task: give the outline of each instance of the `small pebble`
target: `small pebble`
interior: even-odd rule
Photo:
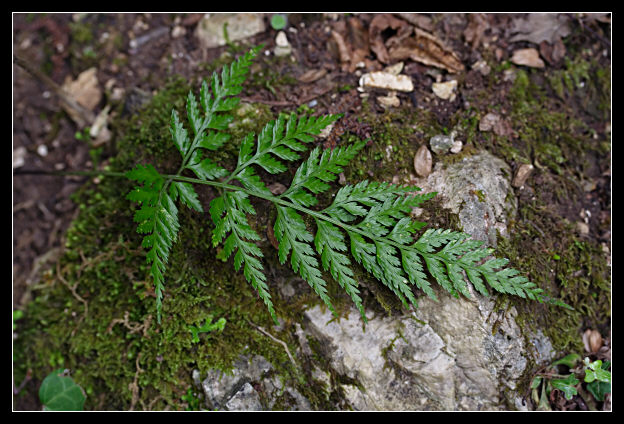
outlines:
[[[37,147],[37,153],[42,157],[43,157],[47,156],[48,152],[48,149],[46,145],[42,144]]]

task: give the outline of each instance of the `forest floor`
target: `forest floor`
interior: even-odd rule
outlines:
[[[371,120],[362,120],[362,102],[368,102],[367,116],[380,122],[395,108],[425,108],[434,117],[435,126],[431,133],[446,133],[459,128],[466,152],[485,144],[495,146],[517,175],[522,165],[531,164],[535,169],[517,195],[522,202],[531,199],[541,184],[549,185],[548,174],[571,181],[573,196],[551,193],[539,197],[550,200],[551,213],[572,224],[581,238],[611,255],[611,113],[610,106],[611,28],[610,15],[532,14],[414,14],[410,16],[365,14],[289,14],[286,32],[290,52],[285,59],[273,60],[279,31],[271,27],[269,14],[265,14],[263,30],[242,41],[247,46],[263,44],[265,79],[247,86],[242,100],[268,105],[274,113],[301,108],[318,113],[344,113],[323,144],[332,148],[345,132],[365,139],[379,134]],[[220,47],[205,48],[195,31],[203,14],[13,14],[13,52],[25,65],[13,64],[13,269],[13,310],[22,310],[30,299],[28,287],[45,266],[53,263],[63,245],[65,232],[80,210],[69,197],[87,177],[54,177],[24,172],[30,170],[88,170],[116,154],[112,135],[103,130],[95,138],[87,135],[92,119],[113,102],[122,102],[127,112],[159,90],[173,74],[193,80],[226,52],[238,54],[246,49],[233,42]],[[512,89],[516,69],[524,70],[531,84],[543,87],[544,103],[551,113],[571,114],[580,123],[572,133],[578,143],[572,147],[554,142],[526,146],[525,129],[536,130],[531,136],[548,138],[533,126],[516,120],[520,115],[512,110],[518,93]],[[414,88],[406,92],[359,88],[362,74],[382,70],[401,61],[401,74],[411,77]],[[400,166],[413,173],[413,155],[419,145],[429,143],[429,132],[409,134],[402,157],[412,155],[387,172],[398,176]],[[54,88],[71,80],[79,83],[64,86],[84,108],[78,114],[63,102]],[[586,324],[602,333],[602,350],[610,344],[609,316]],[[583,409],[581,405],[555,396],[550,399],[552,409]],[[29,409],[36,401],[23,400],[18,409]],[[433,83],[451,93],[433,92]],[[489,129],[482,118],[492,113]],[[548,122],[543,124],[542,132],[550,130]]]

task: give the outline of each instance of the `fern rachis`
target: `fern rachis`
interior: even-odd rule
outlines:
[[[258,167],[273,175],[287,171],[286,162],[299,160],[316,135],[341,116],[335,115],[312,117],[281,114],[265,126],[258,135],[249,134],[241,140],[236,168],[230,172],[205,156],[207,152],[216,150],[230,140],[224,130],[232,119],[227,113],[237,105],[237,95],[258,49],[254,49],[223,69],[221,76],[213,74],[210,87],[203,81],[198,102],[192,93],[188,93],[186,109],[193,139],[189,136],[176,111],[172,111],[170,127],[173,141],[183,158],[179,171],[172,175],[161,175],[150,165],[138,165],[125,175],[140,184],[127,197],[141,205],[135,214],[138,232],[144,234],[143,246],[149,250],[146,257],[156,287],[158,316],[160,320],[166,263],[180,225],[177,218],[176,200],[199,212],[204,212],[192,185],[202,184],[214,187],[219,194],[210,202],[209,215],[214,226],[212,241],[214,246],[223,245],[222,257],[234,256],[234,268],[243,272],[267,307],[274,321],[276,317],[262,265],[263,252],[256,244],[260,237],[249,224],[248,217],[257,214],[249,199],[255,197],[272,203],[278,211],[274,227],[280,263],[290,262],[292,269],[306,281],[333,312],[327,290],[327,274],[336,280],[353,301],[365,320],[364,309],[352,267],[353,259],[394,293],[406,307],[416,304],[413,285],[435,299],[428,275],[454,296],[470,296],[467,284],[471,284],[481,294],[488,296],[488,286],[498,292],[565,306],[562,302],[548,298],[536,285],[507,265],[507,259],[489,258],[494,252],[461,232],[433,229],[417,234],[425,224],[411,220],[410,211],[432,197],[436,193],[419,194],[420,188],[365,181],[343,187],[336,193],[332,203],[321,210],[315,209],[318,195],[327,191],[343,169],[365,145],[361,142],[328,150],[314,148],[296,170],[290,186],[281,195],[273,195],[254,170]],[[315,228],[310,229],[302,218],[307,215],[312,219]],[[194,172],[196,178],[181,175],[186,171]]]

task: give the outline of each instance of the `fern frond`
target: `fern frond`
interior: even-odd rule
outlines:
[[[175,109],[171,113],[170,128],[172,140],[183,159],[177,174],[163,176],[150,165],[138,165],[125,176],[139,184],[126,196],[140,205],[134,216],[138,232],[144,235],[142,244],[148,250],[147,259],[156,288],[158,317],[160,322],[165,272],[169,254],[179,230],[177,200],[199,213],[204,210],[192,183],[206,184],[218,189],[219,193],[210,203],[209,211],[214,227],[212,234],[212,246],[222,245],[220,257],[226,259],[233,256],[235,270],[241,270],[265,304],[273,320],[277,320],[262,263],[263,253],[256,243],[261,239],[247,219],[257,213],[250,200],[252,196],[272,202],[278,211],[274,227],[280,263],[285,264],[289,258],[292,269],[301,276],[335,315],[322,271],[329,273],[350,297],[365,321],[365,313],[350,256],[368,272],[393,292],[406,308],[417,305],[414,286],[437,301],[431,282],[435,282],[452,295],[470,297],[470,284],[482,295],[489,296],[488,286],[496,292],[567,307],[564,303],[544,295],[543,291],[516,270],[509,267],[507,259],[491,258],[493,251],[462,232],[440,229],[430,229],[417,234],[426,224],[411,219],[410,212],[437,193],[421,193],[418,187],[365,181],[340,188],[330,205],[321,210],[309,209],[318,203],[317,197],[331,188],[331,184],[364,146],[363,141],[329,150],[322,150],[318,145],[298,167],[288,188],[279,196],[272,195],[256,171],[258,167],[271,174],[287,172],[289,162],[299,160],[318,134],[342,115],[329,115],[317,117],[281,114],[262,128],[258,135],[250,133],[241,140],[236,167],[230,172],[205,155],[230,141],[224,131],[233,118],[229,113],[238,103],[238,95],[258,48],[250,51],[211,77],[210,82],[202,81],[199,98],[189,91],[186,100],[187,129]],[[188,170],[198,178],[181,176]],[[303,214],[313,219],[309,223],[309,229]]]

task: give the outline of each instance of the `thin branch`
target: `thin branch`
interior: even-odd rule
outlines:
[[[68,93],[60,86],[30,63],[29,61],[22,57],[15,55],[13,57],[13,62],[28,72],[37,79],[49,87],[61,100],[65,105],[75,113],[77,120],[83,122],[75,122],[81,127],[92,124],[95,120],[95,116],[92,112],[81,105]]]

